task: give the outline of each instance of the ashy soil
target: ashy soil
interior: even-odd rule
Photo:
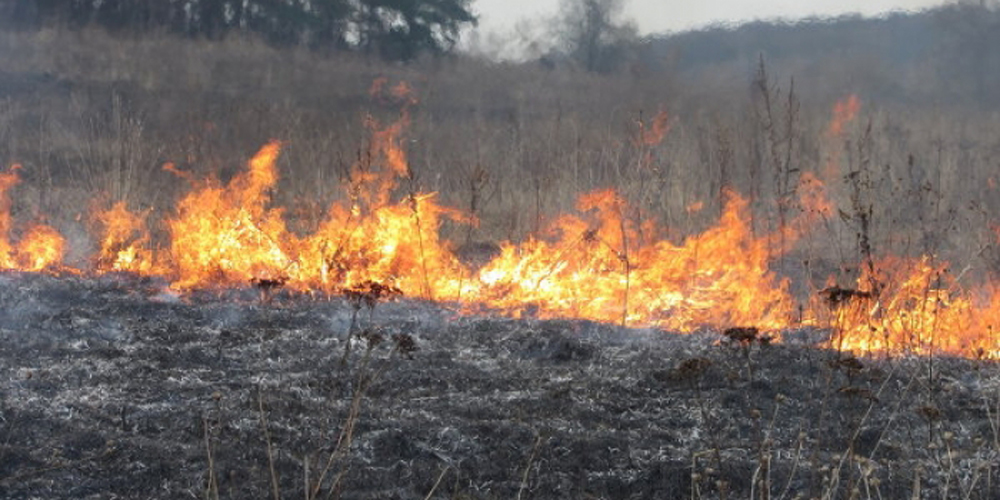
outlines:
[[[991,362],[935,358],[860,359],[818,347],[824,330],[789,331],[783,344],[732,343],[713,330],[689,335],[576,321],[499,318],[458,314],[451,306],[404,299],[369,306],[346,299],[277,295],[263,301],[255,290],[175,296],[160,282],[123,276],[91,278],[4,274],[0,276],[0,395],[0,497],[57,499],[306,498],[306,487],[317,498],[371,499],[724,498],[1000,498],[1000,371]]]

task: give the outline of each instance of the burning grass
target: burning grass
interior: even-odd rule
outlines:
[[[412,297],[461,303],[468,310],[485,308],[514,316],[577,318],[689,332],[708,327],[728,331],[775,332],[804,325],[834,328],[833,346],[856,352],[952,354],[981,358],[1000,358],[1000,346],[991,331],[1000,314],[1000,300],[988,289],[962,290],[945,272],[946,265],[930,259],[885,259],[876,265],[881,275],[861,274],[856,290],[830,286],[803,308],[789,290],[789,281],[771,270],[774,235],[754,236],[746,199],[730,190],[721,218],[712,227],[675,245],[660,235],[666,232],[651,220],[635,223],[626,200],[614,190],[595,191],[580,197],[577,214],[556,218],[545,235],[502,244],[500,254],[476,271],[463,265],[438,233],[443,216],[463,220],[460,213],[437,204],[433,193],[400,190],[398,180],[412,178],[398,139],[406,115],[398,122],[374,133],[372,156],[368,163],[355,166],[349,185],[347,202],[333,204],[314,233],[296,234],[287,229],[283,209],[272,206],[271,195],[278,181],[279,142],[268,143],[248,162],[247,168],[225,183],[212,179],[195,182],[168,219],[169,246],[154,249],[142,214],[131,213],[122,202],[96,216],[103,230],[94,272],[126,272],[167,277],[175,290],[257,286],[265,297],[276,287],[326,296],[372,284]],[[38,224],[25,230],[15,246],[3,239],[2,267],[24,271],[59,270],[64,241],[52,228]],[[782,239],[788,247],[812,226],[807,217],[828,211],[804,210]],[[818,179],[808,177],[808,206],[825,205]],[[12,233],[9,209],[1,218],[5,235]],[[7,188],[17,182],[16,168],[2,177]]]
[[[367,117],[367,144],[342,171],[339,193],[324,207],[310,209],[308,225],[284,209],[276,196],[282,176],[277,165],[287,143],[269,141],[233,175],[202,175],[192,159],[163,167],[190,185],[168,209],[155,212],[136,200],[118,202],[90,216],[97,248],[82,272],[62,263],[69,247],[62,235],[36,214],[30,224],[15,222],[9,190],[20,181],[18,167],[0,176],[0,268],[23,271],[127,273],[166,278],[173,292],[255,287],[266,302],[280,289],[320,296],[338,295],[373,282],[414,298],[451,303],[467,313],[485,310],[515,317],[574,318],[679,331],[754,329],[780,343],[782,330],[810,326],[833,330],[833,346],[857,352],[951,354],[977,358],[1000,358],[1000,346],[992,333],[1000,314],[1000,300],[990,286],[946,274],[947,264],[931,250],[913,258],[873,252],[871,232],[878,221],[871,199],[877,195],[863,133],[854,151],[844,146],[860,111],[860,100],[853,95],[838,102],[819,136],[827,155],[809,167],[793,165],[797,97],[789,93],[787,110],[777,109],[769,86],[761,85],[767,108],[760,113],[765,151],[778,190],[763,200],[759,184],[736,190],[721,174],[716,212],[703,200],[681,200],[684,216],[702,225],[697,231],[669,226],[652,209],[668,161],[657,148],[683,124],[663,111],[647,122],[640,119],[627,145],[635,163],[633,170],[622,170],[617,188],[582,190],[574,211],[550,218],[542,217],[545,188],[559,188],[554,179],[533,178],[536,233],[499,243],[497,254],[471,267],[460,258],[462,243],[444,237],[447,225],[475,226],[485,219],[481,207],[495,176],[480,166],[469,169],[470,210],[464,212],[447,206],[439,193],[429,191],[407,154],[411,111],[419,104],[410,86],[379,78],[370,91],[378,106],[403,109],[387,126]],[[835,272],[824,295],[811,277],[775,264],[801,256],[800,247],[838,244],[837,237],[815,236],[819,231],[844,231],[858,234],[857,255],[838,247],[843,268],[861,269],[861,273]],[[141,130],[123,131],[123,138],[138,140]],[[122,127],[142,122],[134,119],[115,119]],[[293,168],[298,177],[311,166]],[[730,139],[719,136],[720,149]]]

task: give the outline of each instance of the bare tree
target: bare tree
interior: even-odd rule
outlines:
[[[1000,41],[1000,0],[962,0],[953,5],[940,9],[935,16],[937,21],[947,34],[944,50],[947,57],[942,57],[943,72],[952,76],[953,85],[956,76],[963,76],[971,84],[967,91],[980,101],[991,101],[998,98],[995,85],[1000,77],[1000,59],[996,50],[997,45]]]
[[[555,23],[555,34],[561,48],[580,65],[588,71],[597,72],[611,72],[627,59],[636,38],[636,29],[633,23],[620,20],[624,5],[624,0],[561,0],[560,14]]]

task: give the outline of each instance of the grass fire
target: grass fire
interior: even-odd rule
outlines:
[[[585,498],[874,500],[884,498],[990,500],[1000,497],[1000,202],[997,189],[997,56],[989,49],[1000,8],[966,3],[919,13],[781,24],[765,22],[643,38],[613,15],[618,2],[565,0],[558,47],[514,43],[483,52],[492,38],[463,38],[474,17],[464,1],[361,2],[185,0],[170,2],[0,2],[0,374],[0,497],[5,498],[542,499]],[[575,30],[601,19],[590,51]],[[610,9],[609,16],[583,16],[585,8]]]
[[[652,218],[638,222],[626,198],[611,188],[580,195],[576,213],[553,218],[544,233],[517,243],[502,242],[497,256],[476,270],[462,264],[450,243],[439,236],[443,218],[474,225],[474,216],[436,203],[436,194],[415,190],[402,141],[409,118],[405,108],[398,121],[382,129],[372,122],[369,150],[346,179],[344,201],[331,204],[315,230],[301,235],[288,229],[283,208],[273,206],[271,196],[280,176],[276,163],[282,146],[278,140],[265,144],[230,181],[185,177],[192,185],[165,220],[167,243],[157,249],[142,214],[130,212],[123,202],[92,216],[101,232],[94,237],[100,244],[93,269],[68,270],[61,263],[66,241],[47,225],[30,226],[15,246],[8,242],[12,232],[9,197],[1,206],[5,239],[0,262],[9,271],[123,272],[168,278],[174,290],[259,286],[282,287],[305,294],[330,296],[363,283],[376,282],[399,288],[406,296],[459,304],[463,310],[488,310],[516,317],[529,314],[542,318],[575,318],[688,333],[703,328],[753,327],[775,333],[802,325],[834,329],[832,346],[860,353],[938,353],[990,359],[1000,357],[1000,340],[991,333],[1000,316],[1000,300],[987,285],[962,290],[947,273],[948,264],[928,255],[912,258],[880,257],[851,284],[859,289],[838,289],[824,296],[821,289],[803,298],[790,293],[789,277],[779,276],[770,265],[831,212],[824,182],[815,176],[803,176],[798,213],[776,234],[754,235],[746,198],[733,189],[725,192],[721,217],[707,229],[674,245]],[[857,96],[836,105],[828,131],[835,138],[858,111]],[[656,134],[643,133],[643,147],[663,141],[665,113],[654,124]],[[16,166],[3,177],[5,191],[19,180]],[[403,83],[393,91],[398,96],[410,91]],[[828,163],[824,176],[837,175]]]

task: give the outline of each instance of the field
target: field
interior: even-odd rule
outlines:
[[[92,31],[0,32],[0,161],[13,167],[0,178],[4,369],[0,490],[10,497],[79,498],[275,497],[410,498],[996,498],[1000,408],[997,273],[997,115],[984,106],[859,95],[848,85],[803,86],[782,63],[674,74],[640,68],[604,76],[536,63],[490,63],[457,56],[398,66],[350,55],[275,49],[246,38],[210,43],[159,36],[123,41]]]

